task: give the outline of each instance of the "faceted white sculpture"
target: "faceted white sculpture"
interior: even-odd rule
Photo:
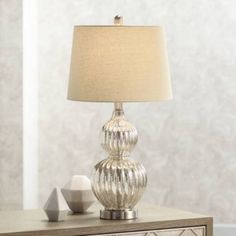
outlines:
[[[45,202],[44,210],[48,217],[49,221],[64,221],[67,214],[68,214],[69,210],[68,206],[62,194],[60,189],[57,187],[55,188],[54,188],[49,197],[46,203]]]
[[[74,175],[68,183],[61,190],[70,209],[75,213],[79,213],[84,212],[95,202],[95,198],[91,189],[91,183],[87,176],[81,175]]]

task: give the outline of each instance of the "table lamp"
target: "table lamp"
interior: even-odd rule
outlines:
[[[68,99],[76,101],[97,102],[110,102],[114,103],[114,110],[111,119],[102,127],[102,146],[108,154],[108,158],[104,159],[95,165],[92,180],[92,188],[95,195],[98,200],[104,207],[100,212],[100,219],[133,219],[139,215],[135,206],[140,199],[145,189],[147,182],[147,177],[145,169],[142,164],[130,158],[130,154],[137,142],[138,136],[135,126],[126,119],[124,113],[122,104],[125,102],[136,102],[157,101],[171,99],[172,95],[166,48],[163,29],[159,26],[123,26],[121,17],[117,15],[114,19],[114,25],[104,26],[74,26],[74,32],[71,61],[69,85],[68,90]]]

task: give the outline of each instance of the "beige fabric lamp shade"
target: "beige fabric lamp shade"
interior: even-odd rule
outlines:
[[[75,26],[74,31],[69,84],[68,93],[68,99],[82,101],[109,102],[122,102],[151,101],[171,99],[172,95],[171,88],[167,54],[163,29],[158,26]]]

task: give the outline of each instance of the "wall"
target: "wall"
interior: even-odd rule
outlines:
[[[1,95],[0,104],[0,187],[0,209],[17,209],[22,207],[22,3],[18,0],[0,0],[0,97]]]

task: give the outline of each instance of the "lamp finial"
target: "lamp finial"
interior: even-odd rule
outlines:
[[[119,15],[116,15],[114,18],[114,24],[117,25],[123,25],[123,17]]]

